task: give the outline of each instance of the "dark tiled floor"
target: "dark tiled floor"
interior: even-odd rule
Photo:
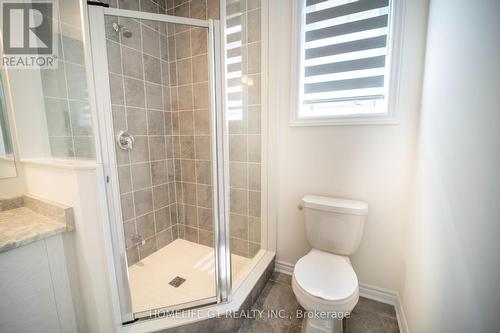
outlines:
[[[249,318],[244,321],[239,331],[240,333],[253,332],[263,333],[270,332],[300,332],[301,328],[301,319],[296,317],[297,310],[302,310],[293,293],[291,286],[291,276],[279,273],[274,273],[270,280],[253,306],[251,310],[264,310],[262,318],[258,316],[254,319]],[[394,307],[386,304],[381,303],[364,298],[360,298],[359,302],[351,314],[351,318],[347,319],[346,326],[347,333],[398,333],[399,331]],[[286,311],[279,314],[284,315],[279,318],[269,318],[266,314],[270,311],[280,309]]]

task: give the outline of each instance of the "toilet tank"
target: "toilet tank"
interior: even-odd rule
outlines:
[[[333,253],[348,256],[354,253],[358,248],[362,238],[365,221],[368,211],[368,206],[366,202],[344,199],[311,195],[307,195],[302,198],[302,203],[305,213],[305,221],[307,237],[310,245],[314,248]]]

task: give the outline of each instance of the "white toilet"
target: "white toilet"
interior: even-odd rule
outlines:
[[[358,280],[348,257],[356,251],[360,243],[368,210],[368,206],[366,202],[310,195],[306,195],[301,201],[305,212],[305,221],[307,238],[313,249],[296,263],[292,279],[292,287],[297,300],[307,312],[302,325],[302,332],[312,333],[321,332],[342,332],[342,316],[351,311],[357,303],[359,298]]]

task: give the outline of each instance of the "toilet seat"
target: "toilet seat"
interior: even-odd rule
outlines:
[[[351,311],[357,303],[359,296],[358,279],[347,257],[337,255],[315,249],[312,249],[308,254],[300,259],[295,266],[292,281],[292,286],[297,297],[302,306],[308,310]]]

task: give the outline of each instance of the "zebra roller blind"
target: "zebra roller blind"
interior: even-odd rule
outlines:
[[[301,46],[300,104],[299,116],[336,116],[385,112],[386,107],[388,76],[388,47],[391,13],[389,0],[302,0],[301,28],[302,40]]]

